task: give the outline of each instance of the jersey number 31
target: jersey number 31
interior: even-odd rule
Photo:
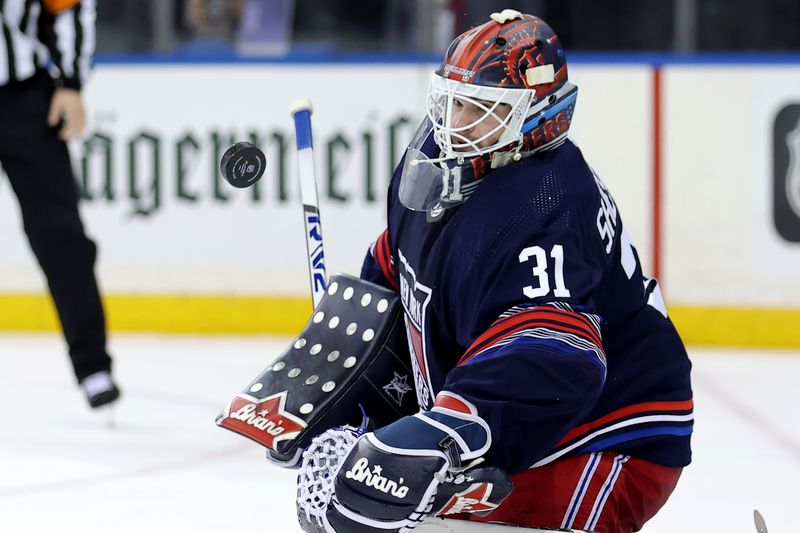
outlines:
[[[529,298],[538,298],[548,295],[551,290],[550,274],[548,272],[548,259],[546,251],[540,245],[523,248],[519,255],[519,262],[533,261],[535,266],[531,269],[538,286],[528,285],[523,288],[523,293]],[[557,244],[552,247],[549,255],[554,261],[553,283],[554,287],[553,292],[554,297],[571,297],[570,291],[565,286],[563,269],[564,263],[563,245]]]

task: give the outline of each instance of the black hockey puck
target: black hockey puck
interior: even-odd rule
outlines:
[[[251,186],[261,178],[264,173],[266,165],[266,158],[263,152],[253,144],[248,142],[239,142],[228,148],[223,155],[220,162],[220,170],[223,177],[233,186],[239,188],[245,188]]]

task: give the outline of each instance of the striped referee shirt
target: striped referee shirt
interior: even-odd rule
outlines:
[[[65,87],[79,89],[90,73],[95,44],[95,21],[96,13],[95,0],[0,0],[0,86],[30,78],[39,69],[55,69],[58,80]]]

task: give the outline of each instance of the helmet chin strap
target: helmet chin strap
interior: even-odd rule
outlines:
[[[518,139],[513,143],[508,146],[514,149],[504,151],[502,150],[495,151],[489,154],[490,158],[490,168],[495,169],[503,167],[512,162],[516,162],[529,155],[532,153],[523,153],[522,149],[524,145],[524,135],[520,133]]]

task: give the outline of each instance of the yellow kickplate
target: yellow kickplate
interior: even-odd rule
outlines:
[[[194,295],[126,295],[113,294],[103,297],[110,332],[200,333],[219,334],[298,334],[308,319],[312,310],[310,297],[286,296]],[[744,308],[671,305],[669,309],[670,316],[687,345],[791,348],[800,348],[800,309],[780,308]],[[0,294],[0,331],[58,331],[60,327],[50,297],[42,294]]]
[[[750,347],[800,348],[800,309],[780,308],[747,308],[680,306],[669,306],[670,316],[686,344],[693,345]]]
[[[311,313],[311,298],[287,296],[168,295],[106,295],[104,301],[109,331],[177,333],[255,334],[259,333],[296,334],[301,330]],[[49,296],[38,294],[15,294],[11,295],[0,295],[0,331],[56,331],[61,328]]]

